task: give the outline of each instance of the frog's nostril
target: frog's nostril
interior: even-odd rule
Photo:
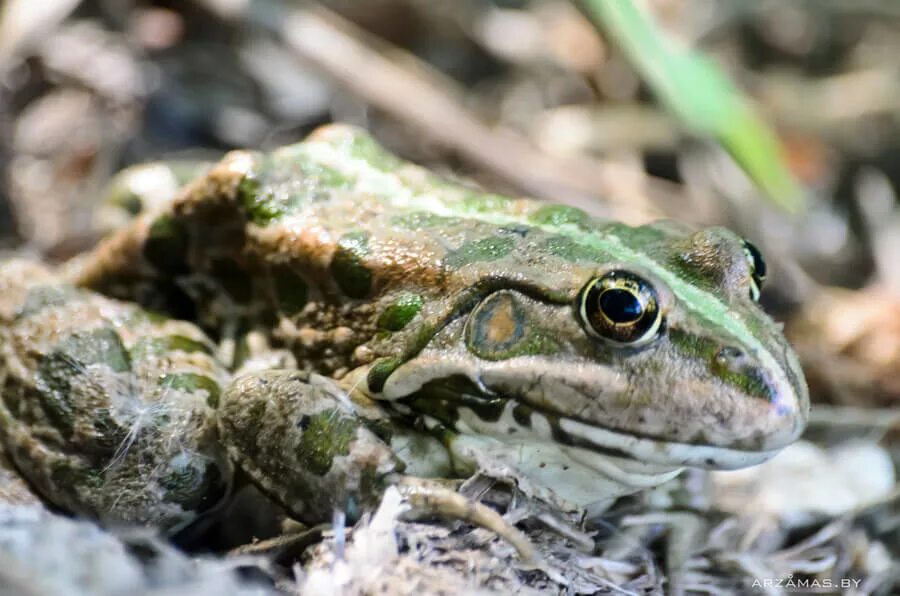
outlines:
[[[748,362],[748,357],[745,351],[737,347],[731,346],[725,346],[720,349],[716,355],[716,362],[720,365],[733,370],[744,367]]]

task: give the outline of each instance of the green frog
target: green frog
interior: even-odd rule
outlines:
[[[808,393],[798,360],[777,326],[756,303],[767,269],[754,245],[722,227],[695,231],[667,220],[637,227],[595,219],[573,207],[488,193],[445,179],[389,154],[361,129],[331,124],[299,143],[267,153],[235,150],[186,186],[171,201],[156,203],[88,252],[54,272],[33,263],[13,262],[0,267],[0,438],[12,462],[44,499],[63,509],[98,517],[180,528],[229,493],[235,468],[304,523],[327,521],[336,508],[354,515],[375,505],[387,486],[438,487],[430,478],[462,478],[479,468],[500,471],[555,507],[601,509],[616,497],[668,481],[687,466],[722,470],[760,464],[800,436],[808,418]],[[452,498],[420,501],[452,509]]]

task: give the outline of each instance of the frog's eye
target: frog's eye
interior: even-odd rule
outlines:
[[[607,273],[601,277],[593,279],[586,285],[580,296],[579,314],[583,324],[589,334],[615,345],[626,345],[632,347],[645,344],[655,338],[661,326],[662,317],[656,292],[650,283],[638,276],[627,271],[615,270]]]
[[[743,248],[750,267],[751,276],[750,291],[750,296],[753,301],[759,301],[760,292],[766,279],[767,269],[765,262],[760,252],[756,246],[747,240],[743,240]]]

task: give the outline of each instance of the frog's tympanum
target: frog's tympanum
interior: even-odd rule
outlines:
[[[557,505],[583,508],[672,478],[682,467],[735,468],[760,463],[797,438],[808,419],[807,389],[796,357],[776,325],[756,303],[767,270],[756,247],[723,228],[691,231],[669,221],[634,227],[594,219],[571,207],[486,193],[447,181],[387,153],[361,130],[330,125],[301,143],[268,153],[233,151],[166,203],[158,204],[56,273],[21,261],[0,266],[0,438],[15,467],[46,500],[65,510],[110,519],[141,520],[176,528],[227,493],[234,465],[303,522],[328,520],[336,507],[352,512],[371,507],[393,478],[460,477],[492,461]]]

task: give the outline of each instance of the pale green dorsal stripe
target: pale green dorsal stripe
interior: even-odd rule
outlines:
[[[666,283],[682,304],[697,316],[728,332],[753,351],[766,369],[779,375],[779,386],[790,387],[788,379],[772,353],[751,332],[746,322],[732,309],[715,295],[685,281],[671,270],[644,254],[630,249],[613,233],[585,232],[574,224],[552,225],[527,223],[530,227],[568,236],[579,242],[622,256],[622,259],[640,265]],[[460,212],[449,205],[437,194],[416,194],[392,173],[377,169],[364,159],[353,157],[328,141],[316,140],[303,142],[304,152],[312,161],[326,164],[340,170],[356,180],[355,190],[378,196],[400,209],[428,211],[446,217],[461,216],[497,226],[526,223],[520,218],[497,212]],[[790,366],[800,369],[792,353]]]

